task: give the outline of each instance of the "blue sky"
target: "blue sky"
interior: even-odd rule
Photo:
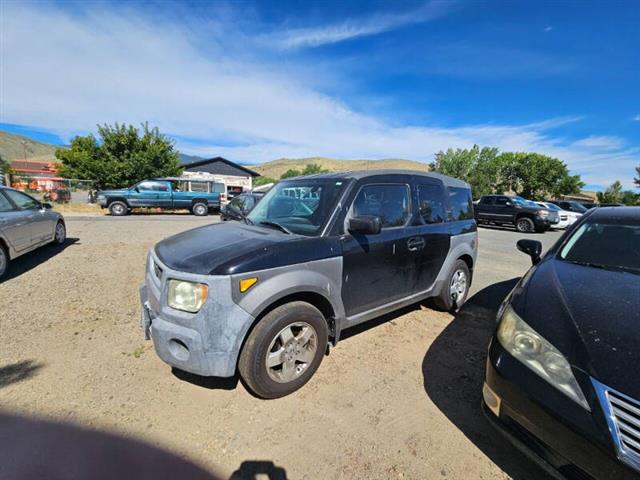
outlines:
[[[561,158],[593,188],[601,188],[618,179],[631,188],[635,164],[640,164],[640,9],[635,2],[594,2],[421,1],[401,2],[347,1],[201,2],[8,2],[2,4],[0,128],[54,143],[67,143],[74,135],[94,132],[96,123],[148,121],[173,138],[182,152],[204,156],[222,155],[237,162],[256,163],[281,157],[326,156],[341,158],[407,158],[428,162],[437,150],[481,144],[506,150],[537,151]]]

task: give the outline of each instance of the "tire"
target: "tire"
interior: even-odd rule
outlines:
[[[197,216],[207,216],[209,212],[209,208],[208,205],[202,202],[197,202],[192,205],[192,213]]]
[[[128,214],[129,213],[129,209],[126,203],[125,203],[121,201],[115,201],[109,204],[109,210],[112,216],[124,216]]]
[[[10,261],[8,251],[0,241],[0,280],[2,280],[6,275],[9,269],[9,265]]]
[[[534,221],[527,217],[521,217],[516,220],[516,230],[521,233],[533,233],[535,230],[535,226]]]
[[[447,281],[443,290],[439,296],[433,299],[436,308],[443,311],[452,312],[457,312],[463,305],[466,301],[471,283],[471,277],[468,265],[462,259],[457,259],[447,278]],[[454,293],[456,294],[456,299],[452,298]]]
[[[271,311],[257,324],[248,337],[241,352],[238,364],[238,369],[245,384],[254,394],[262,398],[271,399],[285,396],[297,390],[307,383],[319,367],[325,353],[328,339],[328,330],[327,321],[319,310],[306,302],[296,301],[279,306]],[[274,364],[270,368],[266,359],[270,352]]]
[[[66,227],[63,221],[59,220],[56,225],[54,232],[54,238],[50,244],[58,246],[64,244],[66,240]]]

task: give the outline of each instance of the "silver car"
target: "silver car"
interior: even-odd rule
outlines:
[[[66,229],[63,216],[51,210],[51,205],[39,201],[23,192],[13,189],[0,186],[0,280],[6,274],[10,261],[41,246],[51,243],[59,245],[64,243],[66,239]]]

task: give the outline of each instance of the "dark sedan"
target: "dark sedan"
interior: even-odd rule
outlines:
[[[253,192],[255,193],[247,193],[236,196],[226,205],[221,208],[220,215],[222,221],[233,220],[242,220],[255,206],[264,195],[264,193]]]
[[[597,478],[615,479],[640,478],[640,207],[591,209],[540,259],[541,243],[531,240],[519,240],[518,248],[531,256],[534,265],[507,297],[498,314],[499,324],[489,349],[483,396],[486,416],[519,447],[536,455],[549,467],[568,478],[582,479]]]

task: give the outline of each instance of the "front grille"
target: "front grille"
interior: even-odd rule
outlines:
[[[594,385],[598,394],[599,400],[607,418],[608,424],[617,452],[619,459],[640,472],[640,401],[623,394],[592,379]]]

